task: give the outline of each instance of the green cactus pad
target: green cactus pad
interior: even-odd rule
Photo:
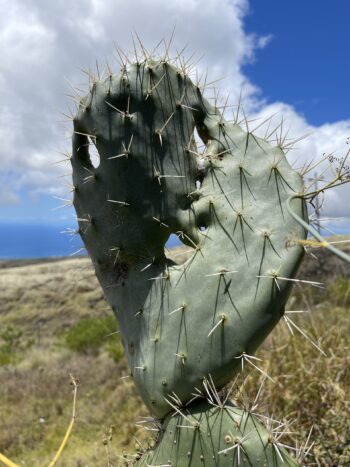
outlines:
[[[304,249],[296,240],[305,238],[305,231],[287,210],[287,200],[291,210],[303,219],[307,216],[304,201],[291,196],[304,192],[302,178],[289,165],[281,148],[275,147],[234,123],[226,122],[218,110],[204,99],[199,88],[181,70],[166,62],[148,60],[124,67],[119,74],[94,83],[89,94],[82,99],[78,115],[74,118],[73,157],[74,206],[77,212],[80,233],[94,264],[97,276],[118,320],[126,355],[136,385],[145,403],[156,417],[163,418],[171,411],[164,398],[174,392],[183,403],[191,399],[194,388],[200,386],[204,377],[211,375],[217,388],[225,385],[240,369],[243,354],[253,354],[281,317]],[[194,251],[191,258],[183,265],[176,265],[164,256],[164,245],[172,232]],[[93,167],[89,154],[90,145],[95,145],[100,156],[100,166]],[[193,135],[195,128],[206,147],[204,153],[198,153]]]
[[[162,425],[160,435],[155,447],[143,455],[139,461],[134,464],[138,467],[150,466],[197,467],[207,466],[216,467],[277,467],[298,466],[297,462],[289,455],[281,441],[279,429],[267,429],[256,416],[231,404],[227,404],[223,407],[217,407],[204,402],[181,409],[181,413],[176,413],[167,417]]]

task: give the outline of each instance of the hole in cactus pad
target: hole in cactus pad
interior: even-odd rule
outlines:
[[[177,235],[171,234],[165,246],[165,256],[169,259],[178,265],[183,264],[193,253],[193,249],[186,246],[180,241]]]
[[[96,147],[92,141],[90,139],[89,151],[90,161],[94,168],[98,168],[98,167],[100,163],[100,156]]]
[[[165,245],[165,248],[170,249],[175,247],[182,246],[182,244],[177,235],[173,234],[171,234],[168,239]]]

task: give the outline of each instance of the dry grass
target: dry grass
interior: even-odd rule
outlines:
[[[134,453],[138,446],[135,437],[143,443],[146,437],[134,424],[137,418],[147,413],[130,380],[124,358],[115,363],[102,343],[97,352],[76,352],[66,347],[64,338],[72,327],[82,319],[104,317],[110,315],[88,260],[83,258],[0,269],[0,332],[8,331],[9,326],[21,332],[12,345],[12,352],[17,355],[12,364],[0,366],[0,451],[19,464],[25,466],[47,465],[53,457],[64,435],[71,417],[72,392],[69,373],[80,379],[76,421],[73,432],[58,464],[69,467],[106,465],[124,465],[120,457],[124,449]],[[350,284],[348,279],[332,284],[329,292],[321,296],[309,288],[295,294],[290,306],[294,309],[310,305],[312,313],[296,316],[296,321],[326,351],[327,357],[321,356],[317,350],[301,336],[291,336],[287,326],[281,323],[257,354],[264,362],[260,366],[278,382],[265,381],[260,394],[260,409],[277,418],[295,420],[292,426],[298,433],[297,439],[305,440],[310,429],[314,425],[312,437],[314,444],[310,461],[320,466],[345,466],[350,456],[349,395],[350,389],[348,292]],[[245,393],[250,400],[254,399],[263,375],[254,369],[246,380]],[[115,426],[113,437],[109,439],[110,426]]]

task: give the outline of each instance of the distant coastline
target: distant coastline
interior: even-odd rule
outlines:
[[[74,226],[69,226],[58,224],[44,224],[0,223],[0,262],[11,260],[26,260],[62,258],[72,256],[86,256],[81,239],[78,235],[71,235],[67,233],[70,229],[74,230]],[[172,236],[169,240],[167,246],[172,247],[180,244],[176,237]]]
[[[79,237],[75,235],[74,236],[66,234],[67,227],[60,224],[32,224],[10,223],[0,223],[0,260],[28,259],[60,257],[69,256],[73,254],[83,246]],[[84,254],[84,251],[80,251],[79,255]]]

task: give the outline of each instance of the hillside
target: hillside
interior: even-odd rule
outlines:
[[[47,465],[58,448],[71,417],[72,393],[69,374],[79,379],[76,425],[58,465],[70,467],[124,465],[123,452],[134,453],[149,441],[149,432],[143,431],[134,423],[143,416],[147,416],[147,412],[135,391],[124,360],[115,321],[98,285],[89,258],[76,258],[45,261],[0,262],[0,451],[22,466]],[[349,434],[350,430],[349,412],[350,374],[349,340],[350,266],[344,266],[335,257],[320,249],[307,256],[298,277],[305,279],[324,280],[327,286],[325,291],[307,286],[297,287],[289,303],[289,310],[303,310],[311,312],[291,316],[294,322],[326,352],[324,356],[294,328],[294,337],[284,322],[280,324],[256,355],[264,361],[258,364],[277,382],[265,381],[260,394],[260,412],[273,414],[274,418],[295,420],[291,428],[298,433],[286,435],[286,442],[294,442],[294,438],[304,441],[313,423],[312,438],[314,442],[309,462],[322,466],[345,466],[350,456]],[[263,374],[253,369],[247,380],[244,397],[253,400],[263,378]],[[182,261],[186,255],[182,249],[174,249],[171,254],[175,260]],[[349,251],[349,244],[343,244]]]

